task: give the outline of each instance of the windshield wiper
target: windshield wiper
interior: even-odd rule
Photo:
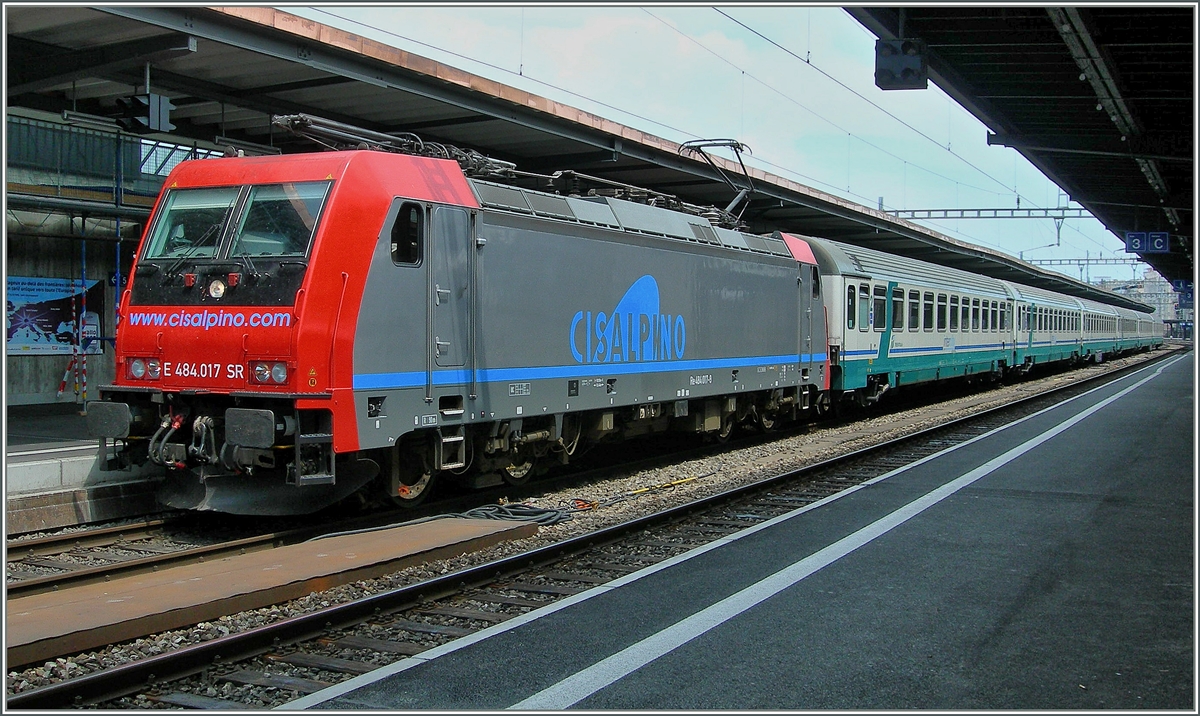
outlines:
[[[257,270],[249,254],[248,250],[245,250],[235,257],[236,258],[245,260],[245,265],[252,278],[257,279],[262,275]]]
[[[201,237],[170,266],[165,273],[164,279],[169,281],[178,275],[178,271],[183,265],[194,253],[197,249],[206,243],[210,236],[213,236],[220,227],[224,225],[224,218],[222,221],[212,224]]]

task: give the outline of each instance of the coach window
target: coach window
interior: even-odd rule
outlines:
[[[980,299],[972,299],[972,314],[971,331],[980,331]]]
[[[887,292],[886,286],[880,285],[875,285],[873,291],[874,296],[873,305],[873,328],[878,331],[883,331],[886,327],[886,314]]]
[[[398,265],[415,265],[420,263],[422,247],[423,211],[420,205],[412,203],[405,203],[401,207],[393,223],[390,234],[390,249],[393,262]]]
[[[920,294],[916,291],[910,291],[908,294],[908,322],[910,331],[916,331],[920,329],[920,309],[919,300]]]
[[[949,330],[955,333],[958,329],[959,323],[959,296],[951,296],[949,300]]]
[[[891,301],[892,305],[892,329],[904,329],[904,290],[900,288],[894,287],[892,291]]]
[[[870,327],[870,286],[867,284],[860,284],[859,289],[858,322],[860,331],[867,331]]]
[[[947,330],[947,294],[938,294],[937,299],[937,330],[943,332]]]
[[[846,314],[847,328],[852,329],[855,327],[855,318],[856,314],[855,303],[855,286],[851,285],[847,287]]]
[[[999,305],[999,318],[1000,322],[999,327],[1001,331],[1008,331],[1008,314],[1006,311],[1006,303],[1002,302]]]
[[[934,327],[934,294],[930,292],[923,293],[923,329],[926,331],[932,331]]]
[[[999,330],[998,316],[998,302],[992,300],[991,305],[991,329],[995,331]]]
[[[964,333],[970,330],[970,299],[964,296],[961,301],[961,329]]]
[[[988,306],[988,301],[982,301],[981,320],[981,325],[980,327],[981,331],[986,332],[990,330]]]

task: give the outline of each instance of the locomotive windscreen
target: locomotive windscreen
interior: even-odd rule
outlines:
[[[143,305],[193,305],[217,299],[228,305],[283,305],[291,301],[307,267],[307,257],[332,182],[319,181],[233,187],[173,189],[164,197],[137,268],[131,303]],[[213,278],[236,276],[236,284],[221,287],[222,296],[210,293]]]

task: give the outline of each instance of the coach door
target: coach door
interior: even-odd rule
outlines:
[[[818,316],[816,312],[823,311],[820,299],[820,282],[817,267],[801,264],[799,285],[800,301],[800,365],[802,378],[812,380],[815,374],[814,357],[814,347],[823,352],[821,346],[824,342],[823,315]],[[822,334],[818,336],[813,335],[818,329]]]
[[[432,214],[429,256],[431,268],[430,275],[430,345],[436,367],[453,368],[465,366],[469,352],[471,297],[471,218],[466,210],[453,207],[436,206]]]

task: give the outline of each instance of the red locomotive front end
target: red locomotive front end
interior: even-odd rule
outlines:
[[[359,489],[379,472],[374,462],[353,458],[358,446],[351,399],[353,331],[372,254],[393,195],[458,199],[472,196],[457,166],[450,162],[369,152],[337,152],[276,157],[211,159],[184,162],[167,179],[140,246],[129,286],[121,297],[114,384],[100,388],[102,400],[88,404],[89,430],[101,440],[101,467],[111,470],[149,462],[162,466],[165,479],[158,499],[168,506],[252,514],[299,514],[318,509]]]

